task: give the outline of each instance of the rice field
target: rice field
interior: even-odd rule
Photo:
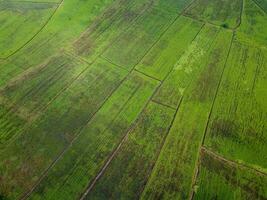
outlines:
[[[45,0],[0,0],[0,200],[88,200],[122,199],[161,200],[263,200],[267,198],[267,0]]]

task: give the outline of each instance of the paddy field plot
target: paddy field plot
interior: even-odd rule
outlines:
[[[179,199],[220,200],[267,200],[267,22],[267,0],[261,0],[66,0],[33,0],[0,0],[0,200],[28,199],[37,200],[110,199],[175,200]]]

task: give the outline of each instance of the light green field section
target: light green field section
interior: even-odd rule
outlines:
[[[237,38],[244,43],[246,43],[251,46],[256,46],[267,49],[266,48],[267,44],[267,26],[266,28],[267,14],[261,8],[257,6],[253,0],[244,0],[244,9],[242,17],[242,23],[240,27],[237,32]]]
[[[267,175],[256,171],[226,160],[222,157],[220,157],[213,153],[206,150],[201,151],[201,164],[200,168],[199,177],[195,186],[195,193],[193,199],[200,200],[207,200],[216,199],[221,200],[226,199],[259,200],[267,198]]]
[[[159,90],[153,99],[156,101],[174,108],[177,108],[180,101],[186,89],[190,83],[195,78],[199,71],[206,63],[207,56],[210,48],[212,44],[218,33],[218,28],[209,25],[205,25],[200,31],[191,44],[186,47],[185,51],[180,58],[176,62],[171,72],[161,86]]]
[[[138,65],[136,69],[150,76],[154,77],[158,79],[163,80],[172,69],[176,63],[179,57],[184,53],[185,49],[191,42],[197,34],[201,28],[202,24],[191,20],[188,18],[182,16],[175,21],[175,22],[159,41],[153,47],[146,55]]]
[[[139,63],[139,62],[146,53],[160,37],[168,27],[174,19],[175,15],[167,13],[162,10],[154,8],[150,8],[152,9],[147,10],[143,15],[138,18],[134,24],[132,24],[130,28],[119,36],[117,40],[104,52],[103,56],[107,59],[116,64],[127,69],[132,69],[135,65]]]
[[[46,112],[7,147],[4,151],[0,152],[1,159],[0,164],[0,171],[1,175],[0,186],[0,193],[11,198],[17,198],[31,188],[43,172],[72,141],[78,133],[90,120],[107,99],[116,89],[124,78],[126,73],[106,62],[98,60],[63,93],[50,105]],[[14,175],[21,178],[13,180]],[[16,190],[11,189],[15,186]]]
[[[192,83],[185,94],[178,111],[173,124],[167,137],[161,152],[147,184],[142,195],[142,199],[188,199],[190,195],[192,181],[198,155],[198,151],[201,145],[205,128],[213,101],[216,95],[218,85],[220,82],[220,77],[223,72],[231,41],[232,33],[227,31],[221,30],[214,43],[208,59],[196,79]]]
[[[45,3],[23,2],[0,1],[0,24],[1,22],[0,30],[0,58],[5,58],[11,55],[32,39],[32,37],[40,31],[55,11],[59,4],[51,3]]]
[[[58,199],[62,198],[67,199],[75,199],[79,197],[93,179],[105,162],[108,157],[127,133],[131,125],[136,119],[153,93],[158,84],[157,82],[134,72],[125,80],[89,123],[82,131],[79,138],[77,138],[69,149],[65,152],[64,157],[60,160],[56,164],[43,180],[39,186],[34,192],[31,197],[31,199],[40,199],[47,198]]]
[[[151,102],[144,111],[124,142],[105,172],[100,179],[92,191],[88,195],[86,199],[138,199],[147,180],[163,144],[174,116],[175,110],[166,107],[155,103]]]
[[[208,0],[197,0],[186,10],[185,14],[194,18],[218,25],[227,28],[234,28],[238,26],[240,22],[240,18],[242,9],[242,0],[212,0],[214,1]]]
[[[267,55],[265,51],[234,42],[227,64],[226,70],[218,93],[209,123],[207,131],[207,136],[205,142],[205,146],[229,159],[248,164],[257,168],[262,168],[262,170],[267,171],[267,163],[266,146],[267,138],[266,131],[267,123],[266,88],[267,82],[266,78],[267,72]]]

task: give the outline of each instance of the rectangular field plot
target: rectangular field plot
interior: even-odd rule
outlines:
[[[266,87],[267,83],[266,79],[267,71],[267,56],[266,51],[251,47],[235,42],[227,63],[227,67],[223,77],[221,86],[219,89],[207,130],[207,134],[205,142],[205,146],[229,159],[239,162],[245,162],[250,165],[266,171],[267,169],[267,157],[266,153],[267,149],[266,143],[267,139],[267,111],[266,96],[267,92]]]
[[[206,64],[211,47],[219,31],[215,26],[205,25],[200,31],[194,40],[185,48],[184,52],[180,57],[174,64],[173,68],[171,72],[161,86],[159,90],[153,99],[156,101],[175,108],[177,107],[182,97],[184,92],[190,83],[194,79],[201,68]]]
[[[260,173],[255,170],[251,169],[227,160],[207,150],[203,149],[201,153],[201,162],[200,169],[197,181],[194,187],[194,200],[198,200],[223,199],[231,199],[240,200],[249,199],[258,200],[267,198],[267,175]]]
[[[237,38],[241,41],[247,43],[248,45],[261,47],[266,48],[267,44],[267,29],[266,25],[267,17],[267,13],[262,10],[261,9],[261,8],[257,6],[253,0],[244,0],[244,9],[242,17],[242,23],[237,32]]]
[[[220,82],[220,77],[223,72],[231,41],[232,33],[222,29],[213,45],[209,58],[198,75],[185,93],[172,126],[161,151],[155,166],[152,171],[150,178],[142,194],[142,199],[189,199],[189,195],[191,190],[191,183],[193,178],[199,150],[202,140],[212,104],[216,94],[217,88]]]
[[[48,173],[47,175],[34,191],[30,197],[33,199],[41,198],[50,199],[58,199],[62,198],[67,199],[77,199],[83,194],[88,186],[93,180],[112,153],[119,144],[141,112],[157,87],[158,83],[142,75],[136,73],[132,73],[106,102],[82,131],[80,135],[65,153],[63,156]]]
[[[185,14],[194,18],[202,20],[222,26],[226,28],[233,28],[237,27],[240,22],[240,18],[242,9],[242,0],[197,0],[186,10]]]
[[[153,47],[137,66],[136,69],[142,72],[158,79],[163,80],[166,76],[172,69],[181,55],[183,54],[186,48],[191,42],[197,34],[201,28],[202,24],[191,20],[188,18],[182,16],[175,21],[175,22],[170,28],[157,43]]]
[[[59,4],[51,3],[44,3],[22,2],[0,1],[0,19],[1,23],[0,30],[0,58],[4,58],[7,57],[19,49],[26,43],[45,25],[47,20],[48,20],[55,10]]]
[[[174,116],[175,110],[166,107],[155,103],[151,102],[144,111],[133,128],[128,134],[128,136],[104,173],[88,195],[86,199],[138,199],[154,165],[170,126]]]
[[[134,22],[138,16],[143,14],[146,10],[150,8],[152,5],[141,0],[131,0],[133,1],[125,0],[117,1],[106,9],[82,35],[73,43],[73,47],[70,47],[72,52],[84,58],[88,61],[92,61],[95,57],[103,52],[107,47],[111,45],[114,40]]]
[[[5,150],[0,152],[1,161],[0,161],[0,193],[5,195],[10,198],[14,199],[19,197],[33,186],[43,172],[64,150],[73,140],[76,136],[100,108],[111,94],[116,90],[126,76],[126,73],[106,62],[98,60],[79,77],[74,83],[49,105],[49,108],[39,118],[8,146]],[[13,191],[11,186],[16,187]],[[20,177],[14,179],[13,176]],[[7,190],[2,192],[1,189]]]
[[[117,40],[104,52],[103,56],[107,59],[116,64],[120,66],[125,67],[125,69],[132,69],[142,58],[146,53],[152,46],[160,37],[163,33],[169,26],[174,19],[175,14],[170,14],[163,11],[155,8],[151,8],[143,14],[132,24],[130,28],[119,36]]]
[[[16,136],[24,125],[30,122],[40,115],[48,104],[80,75],[88,66],[88,65],[74,59],[65,55],[62,55],[50,58],[45,63],[26,71],[10,81],[5,87],[0,88],[0,124],[1,128],[0,135],[0,148],[12,138]]]

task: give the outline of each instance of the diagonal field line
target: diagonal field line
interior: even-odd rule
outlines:
[[[151,79],[153,79],[157,81],[162,83],[162,80],[161,80],[157,78],[147,74],[137,69],[135,69],[133,70]]]
[[[151,100],[151,101],[162,106],[167,107],[173,110],[174,110],[178,109],[174,107],[166,104],[158,101],[154,99]]]
[[[189,195],[189,199],[192,200],[193,200],[194,196],[194,190],[193,188],[196,182],[199,172],[200,156],[201,148],[204,144],[205,139],[206,137],[208,126],[208,125],[210,122],[211,115],[214,108],[214,106],[218,93],[222,80],[226,67],[229,56],[231,51],[234,38],[234,33],[233,31],[229,48],[227,54],[224,64],[223,70],[220,77],[219,82],[218,82],[214,97],[212,101],[211,109],[209,113],[203,136],[201,140],[201,143],[198,151],[197,154],[198,155],[195,167],[193,174],[193,176],[191,184],[191,191]]]
[[[54,3],[59,5],[57,7],[47,20],[41,28],[25,43],[20,47],[14,51],[14,52],[3,58],[0,58],[0,59],[4,60],[9,58],[14,55],[26,46],[41,32],[47,25],[50,21],[61,6],[62,5],[64,0],[61,0],[60,3]],[[40,3],[42,3],[41,1]]]

